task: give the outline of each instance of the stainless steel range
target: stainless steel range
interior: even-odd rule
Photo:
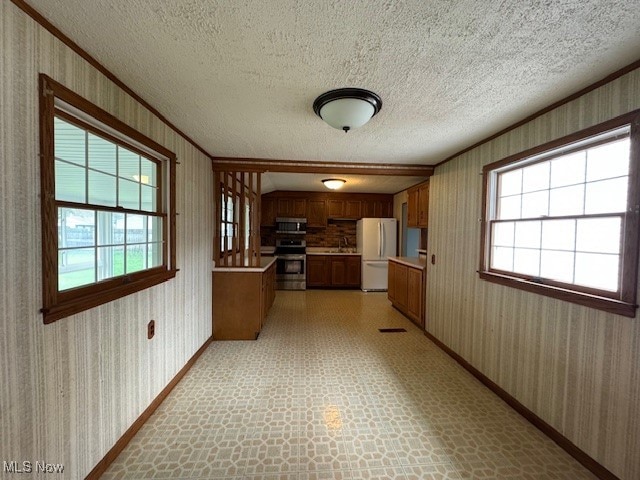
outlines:
[[[275,252],[276,258],[276,287],[280,290],[306,290],[306,241],[301,239],[277,239]]]

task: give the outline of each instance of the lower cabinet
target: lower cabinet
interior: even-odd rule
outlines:
[[[230,271],[223,269],[216,269],[213,273],[213,340],[256,340],[265,322],[267,314],[275,299],[275,279],[276,267],[274,262],[264,272],[256,271],[243,272],[239,271]]]
[[[308,288],[360,288],[361,281],[361,257],[358,255],[307,255],[307,259],[306,263],[307,273],[306,284]]]
[[[417,325],[424,329],[425,305],[425,269],[418,267],[413,267],[390,260],[388,271],[388,297],[394,306]]]

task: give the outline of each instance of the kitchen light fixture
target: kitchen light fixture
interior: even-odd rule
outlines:
[[[326,179],[322,180],[322,182],[325,186],[326,187],[332,190],[336,190],[342,187],[346,182],[344,179],[330,178],[331,179]]]
[[[322,94],[314,101],[313,106],[314,112],[327,123],[334,128],[344,130],[346,134],[351,128],[357,128],[364,125],[375,115],[381,110],[382,104],[381,98],[376,94],[367,90],[356,88],[342,88],[329,91]]]

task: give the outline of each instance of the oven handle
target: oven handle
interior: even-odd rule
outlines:
[[[277,259],[286,260],[305,260],[306,256],[307,255],[288,255],[290,254],[282,255],[278,255],[276,254]]]

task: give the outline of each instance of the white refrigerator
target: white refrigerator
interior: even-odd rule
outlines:
[[[361,290],[366,291],[385,291],[388,287],[388,257],[396,255],[397,220],[393,218],[363,218],[357,222],[357,252],[361,254],[362,263],[361,276]]]

